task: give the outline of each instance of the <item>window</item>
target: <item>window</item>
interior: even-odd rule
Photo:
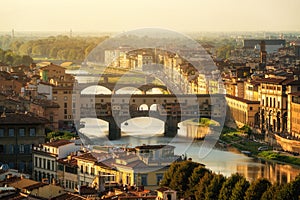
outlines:
[[[9,128],[9,137],[14,137],[14,129],[13,128]]]
[[[25,136],[25,129],[24,128],[20,128],[19,131],[19,136]]]
[[[4,129],[2,128],[0,128],[0,137],[4,137]]]
[[[50,170],[51,169],[50,166],[50,160],[47,160],[47,169]]]
[[[147,174],[142,174],[141,177],[141,183],[143,186],[147,186]]]
[[[20,144],[19,147],[19,153],[24,153],[24,144]]]
[[[64,104],[64,108],[67,108],[67,103],[65,102]]]
[[[5,152],[5,145],[1,145],[0,143],[0,154],[6,153]]]
[[[68,97],[67,99],[67,96],[64,96],[64,100],[67,101]]]
[[[80,171],[82,174],[83,172],[83,166],[81,164]]]
[[[253,107],[250,107],[251,112],[253,109]]]
[[[67,109],[64,109],[64,114],[67,114]]]
[[[14,154],[14,145],[12,144],[11,143],[8,147],[8,154]]]
[[[95,170],[92,166],[91,171],[91,175],[94,175],[95,174]]]
[[[53,100],[56,101],[57,100],[57,96],[53,96]]]
[[[36,129],[34,128],[30,128],[29,130],[30,136],[35,136],[36,134]]]
[[[161,185],[160,184],[161,179],[162,181],[163,175],[164,174],[156,174],[157,186]]]

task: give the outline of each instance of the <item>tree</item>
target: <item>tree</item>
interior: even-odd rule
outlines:
[[[235,185],[239,180],[243,178],[242,176],[236,173],[237,174],[232,174],[223,184],[219,195],[219,199],[225,200],[229,200],[230,196],[231,198],[232,191],[235,186]]]
[[[243,178],[239,180],[235,185],[232,191],[232,196],[231,194],[230,200],[244,200],[245,193],[247,190],[250,184],[249,183],[245,178]]]
[[[187,197],[195,196],[195,193],[197,189],[196,187],[199,183],[199,182],[203,176],[207,173],[211,173],[208,169],[202,166],[195,167],[191,175],[188,180],[188,189],[185,194],[186,198]]]
[[[274,184],[267,189],[268,190],[264,192],[261,198],[261,200],[276,200],[278,196],[279,191],[280,193],[280,187],[281,189],[282,187],[284,186],[277,183],[275,184]]]
[[[176,171],[175,172],[172,179],[171,178],[170,184],[169,186],[173,189],[178,191],[179,196],[183,196],[185,191],[187,191],[188,187],[188,179],[191,175],[192,174],[194,169],[200,165],[200,164],[195,162],[189,161],[182,161],[184,162],[180,162],[180,164]]]
[[[201,178],[201,179],[199,183],[196,187],[197,190],[196,191],[194,195],[196,196],[191,196],[192,199],[201,200],[205,199],[205,195],[207,190],[207,188],[211,181],[213,176],[212,173],[208,172]]]
[[[261,198],[263,194],[271,185],[271,184],[268,180],[263,178],[264,179],[258,179],[251,184],[245,194],[245,200],[256,200]]]
[[[205,196],[205,200],[213,200],[217,199],[221,188],[222,188],[222,186],[225,181],[225,179],[223,175],[219,174],[220,175],[214,175],[213,178],[210,183],[206,190]]]

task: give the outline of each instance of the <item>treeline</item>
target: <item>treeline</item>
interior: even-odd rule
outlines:
[[[26,55],[22,55],[22,56],[17,54],[10,50],[6,50],[0,49],[0,62],[6,65],[15,65],[13,66],[19,65],[23,65],[21,64],[28,66],[33,62],[33,60],[30,56]]]
[[[251,183],[250,183],[242,176],[238,174],[234,174],[229,177],[224,177],[223,175],[214,173],[197,163],[190,161],[186,161],[182,162],[177,162],[172,164],[169,169],[165,172],[163,180],[161,182],[161,186],[166,186],[177,191],[179,198],[189,198],[193,200],[235,200],[296,200],[300,199],[300,175],[298,175],[294,181],[286,184],[272,184],[266,179],[258,179]]]
[[[83,61],[85,57],[89,54],[89,52],[93,49],[102,41],[108,37],[70,37],[61,35],[59,36],[51,36],[43,39],[29,40],[15,39],[8,42],[8,38],[1,38],[6,41],[0,42],[0,44],[10,49],[14,52],[21,55],[28,55],[34,58],[42,58],[62,60],[79,61]]]

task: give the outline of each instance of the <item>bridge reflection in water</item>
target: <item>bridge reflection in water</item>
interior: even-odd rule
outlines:
[[[86,121],[86,127],[79,130],[89,139],[89,144],[94,145],[124,145],[135,146],[143,144],[169,144],[173,142],[175,149],[175,154],[180,155],[185,153],[195,161],[205,164],[206,167],[217,173],[221,173],[227,176],[237,172],[241,174],[247,178],[247,180],[252,181],[262,177],[269,179],[273,183],[277,181],[283,183],[292,181],[300,172],[300,168],[295,166],[281,164],[270,162],[263,162],[257,159],[252,158],[238,152],[226,151],[213,148],[206,157],[202,158],[199,157],[199,149],[202,147],[203,141],[194,141],[184,153],[187,145],[184,140],[177,139],[176,141],[172,141],[172,138],[163,137],[163,122],[156,119],[151,119],[147,118],[136,118],[131,120],[127,125],[123,124],[122,127],[122,136],[119,140],[108,141],[106,137],[108,133],[108,123],[97,119],[91,119],[87,118],[82,120]],[[180,123],[180,130],[178,131],[180,135],[186,134],[185,131],[184,123]],[[145,130],[144,126],[149,127]]]

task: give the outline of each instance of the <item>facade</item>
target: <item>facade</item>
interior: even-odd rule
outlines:
[[[130,149],[126,149],[115,151],[103,152],[89,152],[73,157],[77,160],[78,170],[78,184],[81,186],[85,185],[95,187],[101,190],[110,184],[121,184],[131,186],[143,186],[149,189],[153,189],[158,187],[164,173],[172,162],[179,159],[179,156],[174,155],[174,147],[166,145],[143,145],[145,146],[140,146]]]
[[[39,146],[35,146],[33,150],[33,163],[34,161],[33,170],[33,178],[36,180],[40,181],[44,179],[48,180],[48,182],[52,182],[53,180],[57,180],[57,160],[67,157],[70,154],[79,150],[80,146],[75,145],[75,143],[68,140],[56,140],[58,141],[49,142]]]
[[[234,120],[237,124],[238,127],[242,127],[244,125],[248,125],[252,127],[259,126],[259,108],[260,102],[258,101],[252,101],[237,97],[230,95],[226,95],[226,99],[228,107],[228,114],[227,116]]]
[[[256,81],[260,82],[259,90],[260,108],[261,106],[260,115],[260,129],[275,132],[282,132],[287,131],[287,103],[286,86],[289,81],[290,80],[284,79],[268,78],[264,78]]]
[[[59,105],[51,100],[36,99],[30,102],[30,111],[40,117],[46,118],[48,121],[46,125],[46,128],[48,128],[52,130],[57,130],[58,128],[58,123],[59,119],[58,115],[59,109]]]
[[[294,93],[290,93],[288,97],[288,103],[289,107],[288,114],[288,131],[291,135],[291,136],[296,138],[299,139],[300,137],[300,92],[296,92]]]
[[[72,101],[73,87],[75,83],[75,78],[71,75],[65,73],[65,68],[52,64],[51,64],[44,67],[40,68],[40,76],[43,82],[45,82],[49,85],[44,84],[43,88],[43,92],[46,92],[48,96],[52,96],[52,100],[59,105],[58,114],[58,127],[61,129],[73,130],[73,120],[72,105]],[[52,86],[52,92],[48,92],[50,91]]]
[[[32,150],[33,146],[44,143],[45,139],[45,124],[48,122],[45,119],[32,116],[28,114],[14,113],[3,113],[0,118],[0,141],[1,139],[0,148],[0,162],[8,164],[10,168],[18,169],[20,172],[31,173],[32,171]]]

